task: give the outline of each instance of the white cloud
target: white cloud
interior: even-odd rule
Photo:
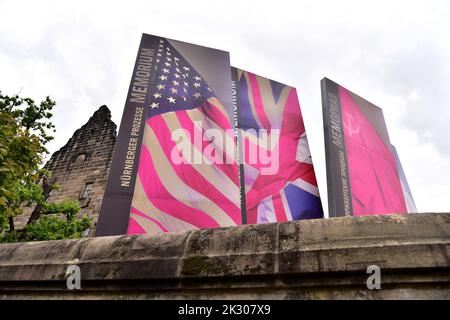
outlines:
[[[450,119],[450,19],[450,4],[446,1],[221,1],[135,1],[131,2],[97,1],[30,1],[2,0],[0,5],[0,87],[6,94],[19,92],[40,99],[50,94],[59,103],[54,115],[59,135],[51,147],[52,152],[62,146],[77,128],[81,126],[100,105],[107,104],[112,111],[114,121],[119,124],[141,33],[155,34],[230,51],[233,65],[296,86],[298,90],[322,196],[326,206],[326,190],[320,90],[319,80],[326,75],[383,108],[392,142],[396,145],[418,206],[421,211],[448,211],[447,196],[450,192],[450,146],[447,130]]]

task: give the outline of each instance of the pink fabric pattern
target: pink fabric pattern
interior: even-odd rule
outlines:
[[[341,105],[344,128],[344,136],[346,148],[351,190],[352,194],[353,216],[360,216],[376,214],[406,214],[407,211],[399,178],[396,167],[396,162],[389,146],[386,146],[383,141],[347,90],[339,86],[339,93]]]

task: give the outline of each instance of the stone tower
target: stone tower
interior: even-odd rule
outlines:
[[[103,105],[94,113],[87,123],[77,130],[65,145],[53,154],[45,166],[45,168],[52,172],[52,177],[60,187],[60,190],[55,190],[50,194],[49,201],[57,203],[66,200],[77,200],[81,208],[80,215],[88,215],[93,218],[94,224],[97,222],[103,196],[106,185],[107,179],[116,139],[116,125],[111,119],[111,113],[107,106]],[[24,215],[17,218],[16,227],[23,227],[27,221],[32,210],[26,210]]]

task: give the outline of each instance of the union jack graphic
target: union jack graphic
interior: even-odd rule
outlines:
[[[246,210],[248,223],[263,223],[316,218],[323,218],[323,212],[316,179],[297,94],[295,88],[273,81],[239,69],[233,69],[237,74],[239,89],[239,101],[240,123],[244,155],[244,175],[246,195]],[[272,161],[277,161],[277,171],[271,174],[263,174],[264,163],[260,160],[255,163],[250,160],[252,145],[257,144],[257,149],[266,148],[267,144],[260,135],[261,129],[270,132],[274,131],[278,132],[270,137],[277,140],[271,144],[273,150],[267,150]]]

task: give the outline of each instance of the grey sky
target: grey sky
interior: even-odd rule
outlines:
[[[0,0],[0,89],[9,94],[19,93],[39,99],[49,95],[58,101],[55,117],[58,138],[49,146],[52,152],[62,146],[77,128],[81,126],[100,105],[105,104],[112,110],[113,120],[119,124],[140,39],[143,32],[229,51],[233,65],[296,87],[298,91],[324,206],[326,202],[325,166],[320,89],[320,79],[326,76],[381,107],[385,116],[391,140],[396,145],[419,211],[449,211],[448,196],[450,192],[450,141],[448,131],[450,119],[450,3],[446,1],[213,1],[16,1]]]

